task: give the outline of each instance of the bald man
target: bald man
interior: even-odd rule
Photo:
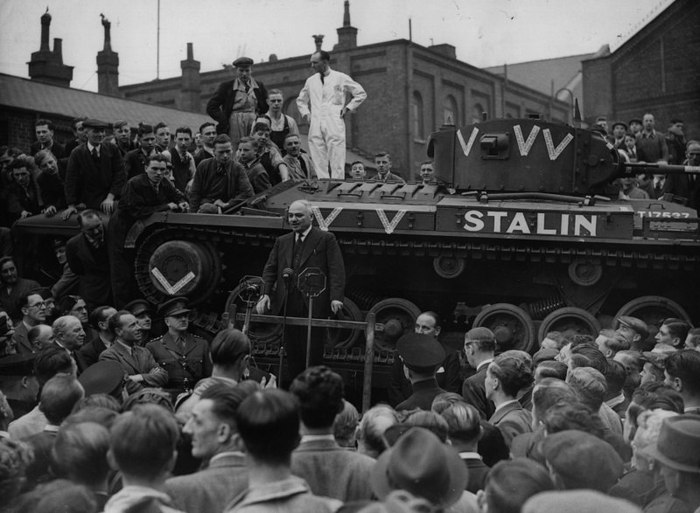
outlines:
[[[313,301],[313,318],[327,318],[331,313],[336,314],[342,309],[344,296],[345,278],[345,268],[339,246],[333,234],[312,226],[312,206],[307,200],[297,200],[289,206],[287,221],[293,231],[277,238],[263,271],[264,291],[257,305],[258,314],[271,311],[282,314],[286,297],[287,303],[286,315],[304,317],[308,316],[308,301],[299,288],[299,275],[307,268],[319,268],[326,278],[326,286],[324,292]],[[288,331],[286,339],[290,381],[305,368],[306,352],[306,331],[297,329]],[[310,366],[321,364],[323,351],[323,337],[313,335],[310,359]]]

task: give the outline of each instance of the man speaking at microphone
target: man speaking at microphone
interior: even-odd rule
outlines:
[[[258,302],[256,309],[260,315],[271,310],[277,314],[283,314],[286,300],[286,315],[292,317],[308,317],[308,299],[298,288],[298,277],[306,268],[318,268],[326,276],[326,288],[319,296],[314,298],[312,317],[317,318],[328,318],[331,312],[336,315],[343,307],[345,280],[345,268],[339,246],[334,235],[312,226],[312,206],[307,200],[299,200],[292,203],[288,209],[287,220],[293,232],[277,237],[263,271],[263,293]],[[289,375],[285,382],[289,382],[306,368],[306,340],[307,327],[287,327],[285,334],[285,342]],[[322,360],[325,329],[313,328],[311,337],[310,366],[319,365]]]

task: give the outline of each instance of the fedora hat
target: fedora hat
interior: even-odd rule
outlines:
[[[397,440],[395,445],[383,453],[377,461],[372,471],[372,488],[377,497],[383,500],[394,490],[405,490],[438,506],[447,507],[457,502],[463,494],[468,478],[468,472],[466,466],[454,449],[444,444],[429,430],[418,427],[413,427]]]
[[[662,424],[656,446],[648,447],[645,452],[664,465],[679,471],[691,473],[700,473],[700,415],[692,414],[686,414],[665,419]]]

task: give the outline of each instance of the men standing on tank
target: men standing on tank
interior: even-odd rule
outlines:
[[[375,181],[386,183],[395,183],[406,184],[402,177],[391,172],[392,166],[391,155],[387,152],[383,151],[375,155],[374,161],[377,168],[377,173],[374,178]]]
[[[238,161],[245,171],[255,194],[263,192],[271,187],[270,177],[267,171],[261,162],[258,153],[259,144],[257,140],[252,137],[246,137],[241,139],[238,150]]]
[[[653,114],[647,113],[643,117],[643,130],[638,133],[636,145],[639,161],[649,163],[655,163],[661,160],[668,163],[668,150],[664,136],[655,130],[655,120]]]
[[[66,257],[69,267],[79,278],[79,293],[90,309],[103,305],[112,304],[112,289],[110,279],[110,272],[108,247],[104,225],[97,211],[93,210],[84,210],[78,216],[78,223],[80,227],[80,233],[67,241],[66,246]]]
[[[285,139],[289,134],[299,135],[299,130],[296,121],[292,117],[287,115],[282,112],[283,102],[283,94],[281,90],[277,89],[269,90],[267,102],[269,106],[266,116],[270,121],[270,128],[271,130],[269,138],[284,154],[283,148]]]
[[[258,313],[263,314],[270,310],[276,313],[283,313],[286,303],[286,314],[290,316],[306,317],[308,313],[308,302],[299,287],[299,276],[305,268],[318,268],[325,276],[326,288],[319,296],[314,298],[312,316],[316,318],[327,318],[330,313],[337,314],[343,307],[345,280],[345,269],[342,255],[334,234],[312,226],[312,206],[307,200],[297,200],[290,205],[288,212],[287,219],[292,231],[277,238],[263,270],[263,291],[256,308]],[[306,356],[306,328],[287,329],[285,340],[289,375],[291,380],[305,368]],[[324,342],[320,330],[316,329],[312,334],[309,360],[311,366],[321,364]]]
[[[200,138],[201,146],[194,152],[195,167],[197,167],[203,160],[214,157],[214,141],[217,135],[215,123],[210,122],[205,122],[200,127]]]
[[[144,173],[149,157],[157,153],[155,149],[156,136],[152,125],[140,124],[138,130],[139,147],[128,152],[125,156],[125,171],[127,180]]]
[[[196,171],[189,196],[191,211],[203,213],[222,213],[236,202],[249,198],[253,196],[253,189],[245,172],[239,164],[233,160],[233,147],[230,136],[223,134],[219,134],[214,141],[215,157],[201,162]]]
[[[123,159],[115,145],[103,143],[105,136],[105,130],[109,125],[101,121],[89,119],[83,122],[83,126],[87,128],[88,139],[86,143],[79,146],[70,154],[65,181],[65,193],[68,206],[63,215],[64,219],[68,218],[71,214],[77,212],[79,204],[91,209],[101,210],[109,215],[114,209],[114,203],[119,197],[125,182],[125,175]]]
[[[158,364],[168,372],[168,382],[165,386],[174,397],[183,392],[193,389],[194,385],[201,379],[210,376],[212,371],[212,361],[207,342],[203,339],[188,332],[190,311],[185,297],[175,297],[163,303],[159,309],[159,314],[163,317],[168,330],[165,334],[149,342],[146,347],[151,353]]]
[[[172,172],[173,182],[176,188],[181,192],[185,192],[190,181],[193,177],[196,169],[194,158],[188,150],[192,142],[192,130],[188,127],[178,127],[175,133],[175,145],[172,150],[163,152],[169,158],[172,165]]]
[[[341,180],[345,178],[345,162],[346,158],[345,125],[344,117],[346,113],[355,111],[368,96],[362,86],[347,75],[330,68],[330,53],[321,50],[311,55],[310,63],[315,73],[307,79],[296,100],[299,112],[303,118],[310,122],[309,141],[310,156],[316,165],[319,178],[331,178]],[[350,94],[352,98],[346,105],[346,94]]]
[[[121,308],[133,298],[135,286],[130,260],[124,250],[124,242],[129,229],[137,220],[144,219],[155,212],[166,211],[186,212],[189,208],[185,196],[168,179],[164,179],[167,172],[167,158],[161,154],[155,154],[148,158],[148,166],[145,173],[130,179],[125,187],[117,210],[109,222],[111,275],[115,306]]]
[[[284,140],[284,147],[286,154],[283,158],[289,171],[290,179],[297,181],[311,179],[316,179],[317,175],[314,164],[308,154],[302,151],[300,141],[299,135],[295,134],[288,134]]]
[[[288,169],[279,149],[270,139],[270,127],[267,120],[256,122],[253,129],[253,135],[258,143],[257,155],[260,162],[266,170],[272,185],[275,185],[281,182],[289,179]]]
[[[234,152],[242,138],[250,135],[257,114],[264,114],[268,111],[267,92],[262,82],[258,81],[251,76],[253,60],[247,57],[240,57],[234,61],[233,65],[236,69],[236,78],[221,84],[217,91],[207,104],[207,113],[218,123],[217,130],[218,134],[229,134]]]
[[[114,143],[119,150],[123,158],[124,158],[129,151],[136,149],[136,145],[132,139],[131,128],[128,122],[123,120],[114,122],[113,127]]]

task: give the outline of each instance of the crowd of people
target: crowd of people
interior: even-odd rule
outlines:
[[[695,513],[700,511],[700,332],[683,319],[665,319],[656,327],[634,317],[619,317],[616,330],[604,329],[596,336],[550,331],[534,355],[500,346],[497,335],[486,327],[469,329],[459,352],[442,342],[440,315],[427,310],[416,317],[415,330],[400,337],[390,373],[387,401],[360,413],[344,396],[344,380],[321,361],[323,340],[316,337],[305,355],[305,338],[299,328],[288,328],[288,375],[278,376],[251,365],[251,342],[244,332],[224,325],[210,342],[192,333],[188,299],[177,296],[155,306],[138,297],[123,239],[134,222],[159,211],[225,214],[247,199],[285,181],[338,177],[338,162],[345,162],[343,117],[362,103],[365,91],[347,75],[330,70],[328,53],[316,52],[310,60],[315,72],[304,86],[299,112],[311,118],[310,155],[302,151],[297,123],[282,113],[283,95],[251,77],[252,60],[237,59],[235,80],[222,84],[206,109],[216,122],[172,130],[164,123],[138,125],[135,138],[128,123],[79,118],[73,124],[76,139],[63,145],[54,139],[54,124],[44,118],[35,122],[37,141],[29,151],[2,149],[0,180],[3,198],[0,270],[0,375],[8,375],[0,390],[0,512],[136,513],[266,511],[461,512],[520,513],[629,511]],[[287,217],[293,232],[278,238],[263,271],[264,287],[256,307],[260,314],[283,307],[289,315],[305,316],[306,303],[288,275],[312,264],[323,269],[330,286],[315,306],[322,318],[343,308],[345,270],[335,237],[312,226],[309,202],[292,203]],[[48,287],[20,275],[8,229],[16,220],[37,214],[78,218],[80,234],[50,242],[61,270]],[[630,161],[700,164],[700,142],[684,140],[682,121],[674,120],[666,137],[654,130],[654,117],[648,114],[640,121],[613,124],[610,142]],[[698,187],[686,176],[656,175],[644,185],[623,180],[621,198],[653,197],[696,204]],[[386,151],[375,155],[376,173],[370,177],[362,162],[352,162],[349,179],[405,184]],[[421,162],[419,183],[436,184],[431,161]],[[348,104],[326,91],[344,90],[353,98]]]

